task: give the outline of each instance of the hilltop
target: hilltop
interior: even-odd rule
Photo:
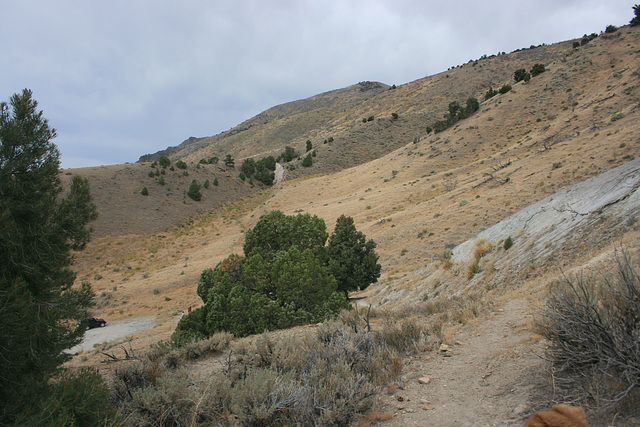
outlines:
[[[377,242],[383,274],[378,282],[359,295],[359,303],[383,309],[405,308],[424,300],[444,300],[453,295],[473,295],[498,306],[508,299],[528,300],[533,309],[538,308],[548,292],[549,283],[563,271],[579,271],[584,267],[605,269],[613,243],[637,249],[636,206],[614,213],[615,202],[551,204],[574,186],[622,166],[635,170],[640,144],[639,110],[640,100],[640,32],[637,27],[623,27],[614,33],[602,35],[575,49],[570,41],[479,59],[395,88],[376,83],[358,85],[270,109],[221,135],[188,140],[179,146],[141,159],[143,163],[64,171],[88,176],[101,217],[95,224],[96,238],[76,257],[80,280],[89,280],[98,292],[97,315],[113,320],[155,315],[158,327],[135,338],[139,347],[169,335],[181,310],[202,304],[194,291],[201,272],[233,253],[240,253],[244,232],[254,226],[260,216],[276,208],[287,214],[306,212],[322,217],[330,230],[340,214],[354,217],[358,229]],[[298,158],[288,165],[284,181],[274,187],[253,186],[237,178],[238,168],[199,164],[200,159],[232,154],[238,166],[243,158],[277,155],[290,145],[302,154],[309,139],[317,153],[311,168],[302,167]],[[480,100],[480,109],[441,133],[428,133],[426,127],[441,119],[452,101],[463,103],[470,96]],[[149,175],[151,161],[162,155],[187,162],[188,177],[179,170],[167,173],[166,188]],[[546,207],[549,214],[558,214],[534,230],[502,222],[540,201],[527,218]],[[466,274],[470,250],[481,236],[494,246],[480,272],[470,277]],[[546,235],[556,219],[570,224],[573,213],[600,219],[587,222],[572,241],[571,234]],[[213,181],[217,176],[220,185],[204,190],[202,202],[194,202],[183,195],[192,179]],[[519,68],[529,69],[536,63],[544,64],[546,71],[527,82],[513,82],[513,73]],[[506,237],[514,238],[513,258],[506,258],[500,246]],[[512,90],[485,100],[484,93],[509,83]],[[95,363],[99,355],[87,351],[76,363]],[[452,345],[459,323],[443,334]],[[615,192],[600,183],[594,197]],[[452,268],[441,268],[449,252]],[[149,197],[139,194],[143,185],[149,189]]]

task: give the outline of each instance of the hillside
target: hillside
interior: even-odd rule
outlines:
[[[534,309],[545,298],[549,282],[561,272],[604,263],[614,242],[635,248],[637,237],[636,206],[614,213],[616,198],[604,200],[603,195],[614,194],[621,184],[598,184],[594,197],[602,202],[581,204],[583,195],[565,205],[552,204],[566,190],[621,166],[635,169],[640,148],[640,60],[640,29],[625,27],[612,34],[604,34],[576,49],[570,41],[473,61],[432,76],[391,89],[381,85],[355,98],[356,86],[327,100],[274,108],[240,126],[237,131],[193,142],[165,155],[187,160],[189,176],[171,175],[171,190],[152,197],[149,163],[68,171],[88,176],[103,220],[95,224],[97,238],[76,258],[81,280],[89,280],[98,292],[96,315],[114,320],[155,314],[158,327],[135,338],[138,346],[169,335],[181,310],[202,304],[194,291],[202,269],[214,266],[231,253],[240,253],[244,231],[252,227],[261,215],[277,208],[288,214],[307,212],[324,218],[330,231],[341,213],[353,217],[359,230],[376,241],[383,273],[379,281],[360,294],[360,303],[386,309],[407,307],[424,299],[445,301],[450,295],[480,294],[498,304],[511,297],[529,299]],[[233,154],[236,159],[278,153],[288,144],[303,152],[306,139],[311,139],[318,152],[313,167],[306,169],[293,162],[279,186],[262,189],[236,178],[237,171],[210,164],[196,168],[198,159]],[[441,118],[451,101],[463,102],[472,95],[481,100],[479,111],[439,134],[427,134],[426,126]],[[478,274],[468,277],[465,272],[474,238],[484,236],[495,248]],[[225,178],[218,187],[207,190],[200,204],[183,197],[190,180],[206,176]],[[500,222],[520,212],[527,218],[542,210],[555,215],[532,230]],[[526,82],[514,83],[513,71],[543,62],[547,71]],[[593,219],[582,224],[581,234],[545,234],[577,218],[573,213]],[[514,89],[483,101],[488,85],[497,88],[509,82]],[[505,259],[499,245],[507,236],[514,238],[514,251]],[[453,249],[452,269],[442,269],[443,254]],[[94,363],[101,356],[87,351],[77,363]],[[149,186],[147,199],[138,192],[142,184]],[[459,324],[443,335],[452,339]],[[185,223],[185,217],[203,212]],[[589,190],[593,181],[581,185]],[[374,121],[362,121],[373,114]]]

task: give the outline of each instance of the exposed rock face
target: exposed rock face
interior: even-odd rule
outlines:
[[[640,158],[561,191],[521,210],[454,248],[451,257],[453,265],[449,271],[454,274],[442,278],[443,270],[435,260],[413,271],[386,288],[377,295],[363,299],[360,303],[364,305],[377,302],[381,298],[399,305],[422,299],[434,297],[437,293],[431,284],[442,279],[449,295],[461,294],[472,288],[480,281],[485,280],[482,286],[518,287],[533,265],[536,270],[557,270],[595,249],[601,248],[619,238],[640,216]],[[484,239],[495,248],[487,257],[495,270],[487,280],[481,272],[469,280],[463,272],[473,261],[476,243]],[[513,246],[506,251],[502,247],[503,243],[509,236],[513,239]]]
[[[579,241],[584,243],[605,235],[610,236],[626,224],[631,219],[640,214],[640,159],[635,159],[626,164],[561,191],[526,208],[514,215],[479,233],[475,239],[469,240],[453,249],[452,262],[466,263],[471,261],[476,241],[483,239],[494,245],[498,245],[511,235],[515,245],[508,251],[504,260],[521,265],[550,258],[557,250],[569,250]]]

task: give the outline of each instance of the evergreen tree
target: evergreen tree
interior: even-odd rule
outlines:
[[[84,330],[70,327],[86,317],[94,295],[87,283],[78,288],[72,288],[76,275],[70,268],[73,251],[82,250],[89,240],[91,230],[85,226],[97,217],[96,207],[91,201],[88,181],[77,176],[73,178],[69,192],[63,198],[59,170],[59,151],[51,141],[57,135],[40,112],[30,90],[25,89],[21,94],[14,94],[7,103],[0,103],[0,360],[0,424],[13,423],[19,409],[39,404],[47,395],[50,389],[49,380],[61,364],[69,358],[63,351],[80,342]]]
[[[342,215],[337,221],[333,234],[330,236],[327,251],[329,272],[337,279],[338,289],[346,294],[351,291],[363,290],[371,284],[376,282],[380,275],[381,265],[377,263],[379,257],[375,253],[376,243],[372,240],[366,240],[366,236],[355,227],[353,218]]]
[[[525,82],[530,80],[531,76],[524,68],[523,68],[516,70],[514,74],[514,78],[515,82],[519,82],[524,80]]]
[[[243,162],[241,166],[241,171],[248,177],[252,176],[256,171],[256,163],[253,159],[249,158],[248,158],[243,161]]]
[[[310,153],[306,155],[302,162],[302,166],[305,167],[309,167],[313,165],[313,161],[311,153]]]
[[[635,16],[634,17],[630,22],[630,26],[635,26],[640,25],[640,4],[637,4],[633,6],[632,7]]]
[[[320,321],[350,307],[343,293],[338,291],[338,284],[327,268],[325,244],[328,236],[324,221],[316,216],[305,215],[287,216],[279,211],[274,211],[261,217],[255,227],[245,233],[244,256],[232,255],[213,268],[203,271],[196,291],[204,303],[202,312],[188,314],[180,321],[172,338],[177,343],[211,334],[218,331],[227,331],[240,336]]]
[[[196,201],[200,201],[202,196],[201,192],[200,191],[200,186],[195,179],[191,183],[187,194],[192,200]]]
[[[294,216],[288,216],[277,210],[262,216],[254,228],[246,231],[243,249],[246,257],[259,253],[267,262],[271,262],[278,251],[288,249],[293,246],[297,246],[300,251],[310,249],[319,257],[324,257],[324,248],[328,235],[324,221],[319,217],[308,214],[301,214]]]
[[[162,168],[166,168],[170,166],[171,165],[171,161],[168,157],[164,156],[162,156],[158,161],[160,165]]]
[[[472,97],[471,97],[467,99],[466,104],[466,112],[467,116],[469,116],[474,113],[479,109],[479,102],[476,98]]]
[[[540,74],[544,72],[545,72],[546,69],[544,65],[545,64],[537,63],[531,69],[530,73],[531,77],[535,77]]]

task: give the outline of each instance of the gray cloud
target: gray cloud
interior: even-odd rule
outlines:
[[[243,1],[115,1],[99,3],[69,0],[14,2],[1,0],[0,41],[4,69],[0,76],[0,100],[28,86],[60,136],[55,140],[61,151],[64,168],[135,161],[140,155],[174,145],[191,136],[206,136],[222,132],[274,105],[371,79],[397,85],[442,71],[482,55],[574,38],[586,33],[602,31],[608,24],[625,25],[631,18],[633,1],[549,0],[518,2],[501,0],[444,2],[411,0],[381,1],[338,0],[321,2],[309,0]]]

